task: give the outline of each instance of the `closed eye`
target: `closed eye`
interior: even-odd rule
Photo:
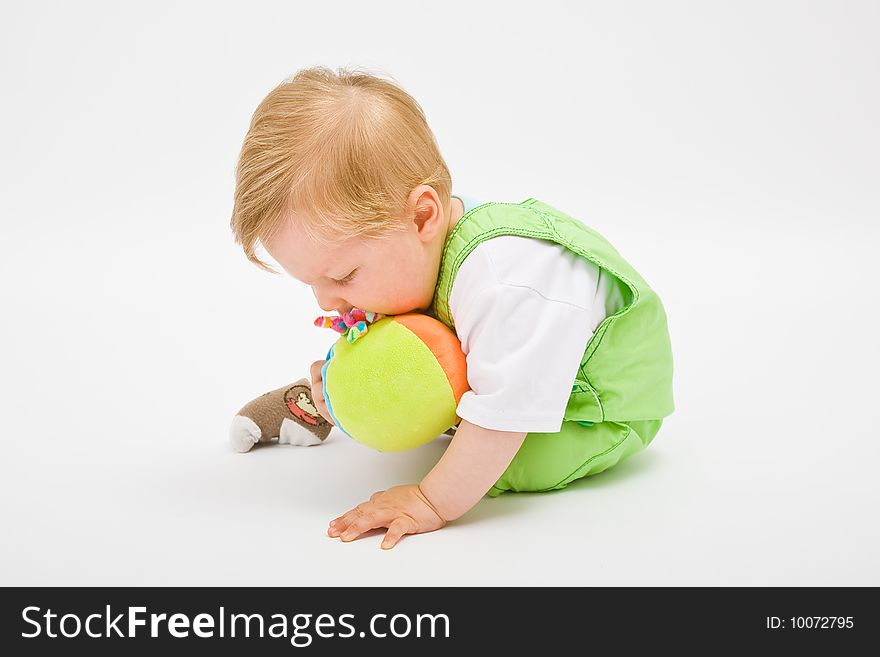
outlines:
[[[343,286],[349,283],[353,279],[354,275],[358,268],[352,271],[352,272],[342,279],[338,280],[334,279],[334,280],[338,285]]]

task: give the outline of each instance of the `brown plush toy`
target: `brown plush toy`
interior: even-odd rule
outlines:
[[[307,446],[320,444],[327,438],[333,425],[320,415],[313,402],[309,378],[302,378],[293,383],[265,393],[246,404],[234,417],[230,429],[230,440],[234,449],[239,452],[247,452],[255,445],[269,442],[277,438],[279,444],[285,444]]]

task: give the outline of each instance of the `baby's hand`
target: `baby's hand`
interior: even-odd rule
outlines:
[[[312,400],[317,410],[331,425],[336,426],[327,408],[323,393],[323,381],[321,371],[326,360],[317,360],[310,367]]]
[[[402,485],[374,493],[368,502],[363,503],[332,521],[328,530],[328,536],[335,537],[341,535],[342,541],[347,542],[374,528],[389,527],[381,545],[382,549],[390,549],[407,533],[412,534],[428,532],[441,528],[447,524],[423,494],[418,485]]]

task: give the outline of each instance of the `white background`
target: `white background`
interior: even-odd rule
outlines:
[[[0,407],[2,422],[0,585],[487,585],[880,585],[878,525],[878,220],[880,216],[879,4],[872,2],[451,2],[431,5],[407,2],[249,2],[5,2],[0,11],[2,254],[0,261]],[[349,544],[325,536],[327,522],[382,488],[420,481],[447,447],[448,437],[396,456],[371,451],[335,431],[321,447],[270,446],[239,455],[227,445],[228,422],[248,399],[307,375],[310,362],[323,357],[337,334],[311,325],[320,311],[309,288],[286,276],[273,276],[248,263],[229,231],[236,159],[253,110],[270,89],[301,67],[357,67],[395,79],[421,103],[453,174],[455,191],[490,200],[541,199],[585,221],[606,236],[658,292],[667,310],[674,352],[676,409],[648,449],[611,470],[556,492],[487,498],[442,531],[406,537],[391,551],[380,550],[380,529]]]

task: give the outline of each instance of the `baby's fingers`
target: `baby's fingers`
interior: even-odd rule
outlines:
[[[399,516],[390,524],[381,545],[382,549],[392,549],[402,537],[407,533],[413,533],[414,529],[414,521],[409,516]]]
[[[313,362],[310,366],[310,374],[312,383],[322,380],[321,371],[326,360],[320,360]]]
[[[323,391],[323,380],[321,374],[322,367],[327,360],[320,360],[312,363],[310,367],[311,383],[310,387],[313,404],[323,418],[332,425],[336,426],[327,407]]]
[[[362,517],[372,514],[374,508],[371,502],[364,502],[331,521],[328,532],[331,537],[342,533],[356,520]]]
[[[341,540],[345,542],[353,540],[362,534],[372,529],[380,527],[386,527],[391,519],[385,514],[371,512],[362,515],[352,521],[340,536]]]
[[[352,512],[347,513],[342,515],[331,521],[328,528],[328,536],[334,537],[342,533],[348,526],[353,519]]]
[[[322,396],[323,394],[321,382],[313,385],[312,392],[312,397],[315,408],[316,408],[321,416],[329,423],[334,426],[336,426],[332,417],[326,404],[326,400]],[[317,392],[315,392],[315,388],[317,388]]]

